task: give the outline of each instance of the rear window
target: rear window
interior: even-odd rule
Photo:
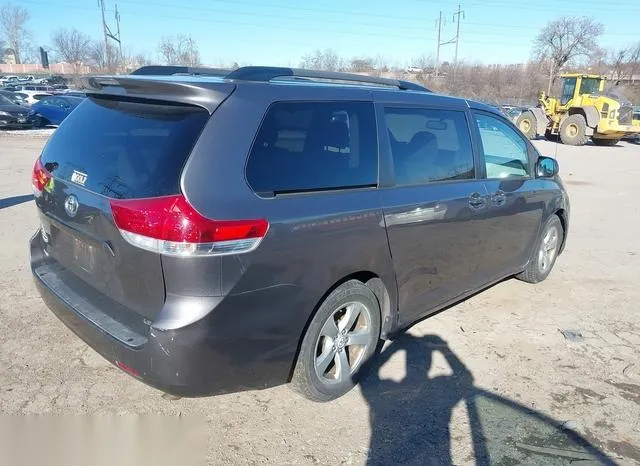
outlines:
[[[257,193],[288,193],[373,186],[377,184],[377,167],[376,128],[373,104],[362,102],[280,102],[270,107],[259,131],[247,163],[247,181]]]
[[[83,187],[111,198],[146,198],[180,193],[179,182],[181,170],[208,118],[208,113],[204,110],[193,106],[132,102],[93,98],[88,98],[69,115],[47,144],[41,158],[43,165],[59,179],[84,181]]]

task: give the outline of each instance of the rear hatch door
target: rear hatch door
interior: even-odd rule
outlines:
[[[88,97],[63,123],[47,144],[37,165],[49,179],[36,195],[48,256],[96,290],[151,322],[163,306],[165,295],[161,255],[128,244],[115,226],[110,203],[110,199],[139,199],[170,195],[179,193],[181,171],[194,145],[210,116],[208,111],[199,107],[182,104],[104,97]]]

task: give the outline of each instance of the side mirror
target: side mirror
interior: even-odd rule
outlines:
[[[536,176],[540,178],[551,178],[555,176],[559,173],[559,167],[558,163],[555,159],[550,157],[540,156],[537,161],[536,166]]]

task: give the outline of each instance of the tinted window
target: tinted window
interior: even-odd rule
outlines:
[[[407,185],[449,180],[470,179],[475,176],[470,136],[464,112],[433,109],[415,108],[394,108],[385,108],[385,117],[389,135],[394,165],[396,184]]]
[[[136,198],[160,196],[178,193],[180,173],[185,162],[208,117],[208,113],[200,108],[178,105],[164,105],[88,98],[73,112],[53,135],[43,151],[41,163],[59,179],[70,180],[74,170],[86,175],[85,188],[112,198]]]
[[[376,131],[374,111],[372,103],[340,102],[289,102],[275,104],[270,107],[258,133],[247,164],[247,181],[256,192],[271,192],[278,193],[369,186],[377,184],[377,162]]]
[[[516,130],[500,119],[486,114],[476,114],[476,119],[480,132],[484,155],[487,175],[488,178],[503,178],[528,176],[530,172],[527,145],[525,141]]]

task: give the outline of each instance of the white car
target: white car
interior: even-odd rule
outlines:
[[[17,76],[6,76],[0,79],[0,83],[3,85],[16,83],[19,81],[19,77]]]
[[[43,98],[53,94],[45,92],[40,91],[24,90],[19,91],[14,93],[24,99],[29,106],[37,102]]]

